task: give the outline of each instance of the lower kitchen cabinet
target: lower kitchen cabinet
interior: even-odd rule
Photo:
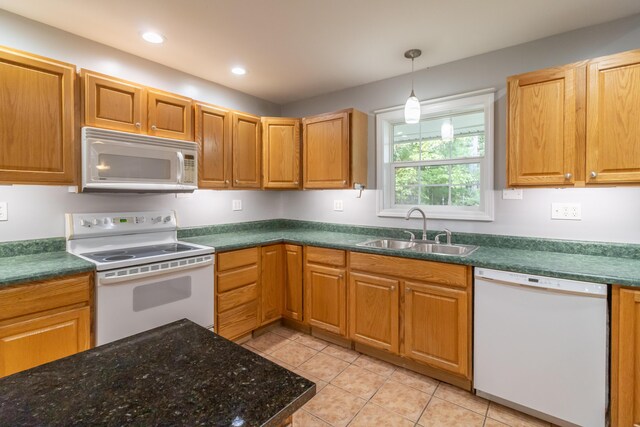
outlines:
[[[350,318],[350,338],[358,342],[395,353],[399,352],[399,294],[400,284],[399,280],[385,278],[359,273],[350,273],[349,278]]]
[[[31,283],[7,288],[0,291],[0,377],[12,374],[89,349],[91,345],[91,312],[90,305],[93,283],[93,274],[77,275]]]
[[[225,338],[232,339],[238,338],[256,329],[260,325],[259,308],[259,247],[245,249],[221,253],[217,254],[215,282],[215,331]]]
[[[261,274],[260,278],[261,300],[261,325],[269,323],[280,318],[282,314],[283,286],[284,275],[283,254],[283,244],[273,245],[261,247]]]
[[[627,427],[640,424],[640,289],[633,289],[614,286],[612,291],[611,340],[611,426]]]
[[[470,290],[452,288],[439,285],[406,281],[404,285],[404,333],[405,337],[404,348],[404,355],[409,358],[455,374],[466,376],[470,375],[470,339],[471,333],[470,320]]]
[[[283,248],[284,275],[283,304],[282,316],[299,322],[303,322],[303,254],[302,247],[297,245],[285,244]]]
[[[346,255],[345,251],[311,247],[305,247],[305,253],[304,280],[305,320],[310,326],[343,336],[347,336],[347,317],[346,264]]]

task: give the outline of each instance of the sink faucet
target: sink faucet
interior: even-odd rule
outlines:
[[[408,220],[410,219],[412,213],[415,211],[419,212],[422,215],[423,219],[423,225],[422,240],[427,240],[427,219],[426,215],[423,210],[417,207],[412,207],[407,213],[405,219]]]

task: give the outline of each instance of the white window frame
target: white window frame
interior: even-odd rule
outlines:
[[[495,89],[491,88],[447,97],[423,101],[421,103],[421,119],[440,116],[445,114],[484,109],[485,151],[484,157],[480,162],[481,174],[480,207],[456,206],[442,206],[420,205],[429,218],[478,221],[494,221],[494,111]],[[404,122],[404,105],[376,111],[377,181],[377,215],[381,217],[404,217],[411,206],[402,206],[394,207],[394,195],[392,157],[393,133],[393,125]],[[465,163],[465,158],[458,161],[452,161],[446,160],[442,163]]]

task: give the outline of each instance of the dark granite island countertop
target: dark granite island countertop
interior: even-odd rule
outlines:
[[[114,425],[141,425],[278,426],[315,395],[315,384],[187,320],[182,320],[155,329],[4,378],[0,380],[0,425],[23,426]]]

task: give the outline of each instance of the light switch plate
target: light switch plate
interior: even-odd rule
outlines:
[[[334,200],[334,211],[343,211],[343,200]]]
[[[572,203],[552,203],[551,219],[564,220],[581,220],[581,205]]]
[[[8,221],[8,203],[6,202],[0,202],[0,221]]]
[[[522,200],[523,198],[523,190],[521,189],[503,189],[502,195],[502,199],[505,200]]]
[[[232,200],[232,210],[235,211],[241,211],[242,209],[242,200]]]

